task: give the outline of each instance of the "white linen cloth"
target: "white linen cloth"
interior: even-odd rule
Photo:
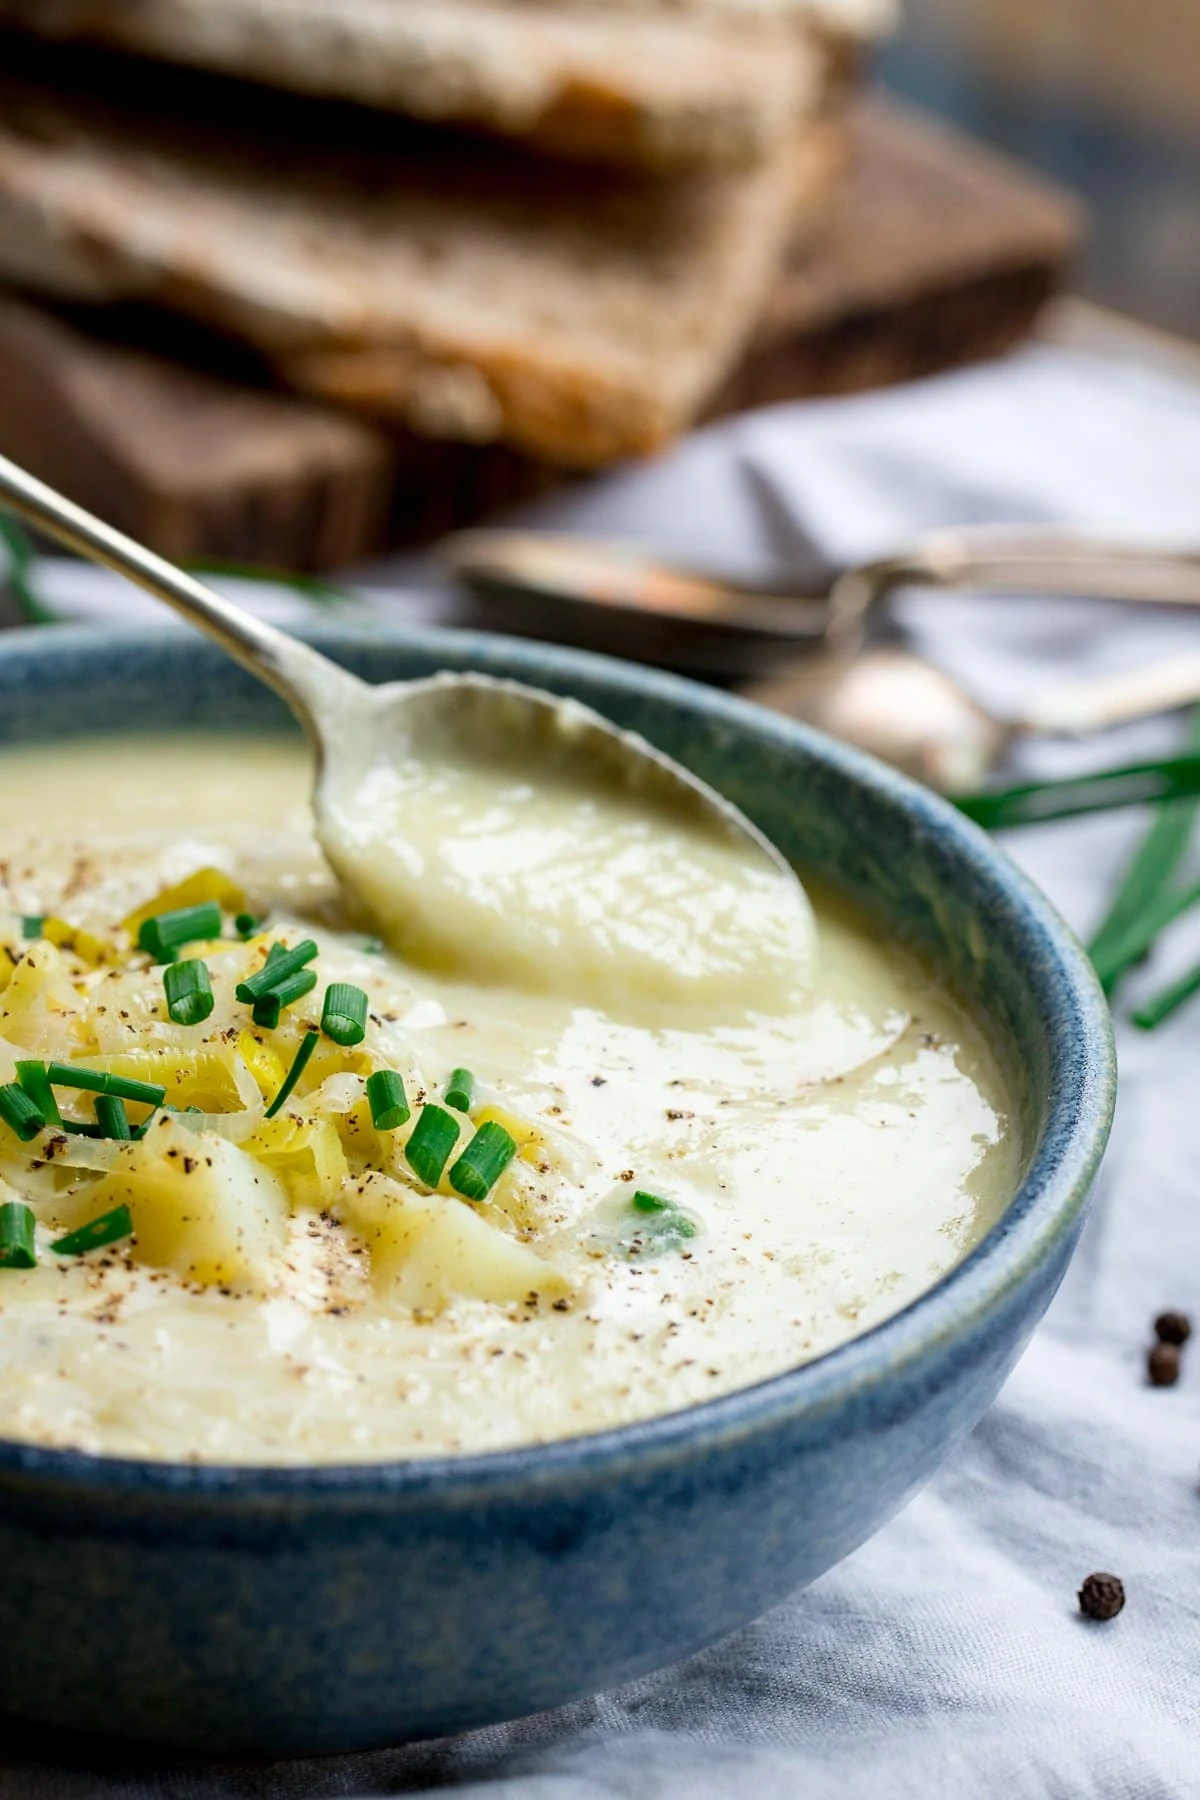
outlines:
[[[1200,1340],[1176,1390],[1150,1390],[1143,1369],[1152,1316],[1169,1305],[1191,1310],[1200,1331],[1200,999],[1152,1036],[1121,1026],[1122,1074],[1117,1126],[1084,1240],[1060,1296],[996,1405],[927,1489],[870,1543],[804,1593],[710,1651],[624,1689],[537,1719],[374,1755],[252,1769],[198,1768],[97,1752],[55,1762],[37,1739],[0,1744],[0,1798],[201,1800],[454,1793],[462,1800],[858,1800],[1170,1800],[1200,1791]],[[702,431],[671,455],[540,504],[529,517],[731,560],[786,556],[798,525],[838,556],[863,556],[901,543],[916,529],[959,522],[1056,521],[1119,536],[1200,543],[1200,388],[1067,352],[1033,348],[988,366],[869,397],[781,407]],[[1090,603],[912,597],[902,607],[917,641],[999,708],[1038,685],[1200,647],[1200,618]],[[1093,926],[1144,819],[1121,814],[1010,835],[1006,843],[1083,933]],[[1090,745],[1026,744],[1020,766],[1046,772],[1098,764],[1178,739],[1179,719],[1127,730]],[[152,609],[106,578],[59,564],[49,586],[62,611],[78,616]],[[1074,1593],[1091,1569],[1116,1571],[1128,1586],[1127,1610],[1107,1626],[1080,1620]],[[1198,922],[1183,920],[1129,990],[1149,992],[1200,956]],[[427,585],[421,594],[372,600],[404,617],[434,617],[443,605]]]

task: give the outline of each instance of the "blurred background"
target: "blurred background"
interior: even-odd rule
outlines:
[[[1069,185],[1089,203],[1089,232],[1071,284],[1097,301],[1191,338],[1200,337],[1200,7],[1192,0],[922,0],[907,0],[904,25],[880,53],[881,76],[891,90],[953,121]]]
[[[617,472],[650,468],[702,428],[781,403],[872,393],[992,360],[1033,339],[1188,368],[1200,348],[1200,5],[1188,0],[850,0],[257,0],[0,1],[0,450],[172,558],[307,575],[371,564],[557,496],[601,491]],[[476,589],[519,628],[518,589],[612,587],[611,570],[533,570],[527,552]],[[686,549],[700,514],[674,510],[664,538]],[[593,638],[646,654],[648,640],[609,622]],[[774,547],[794,564],[805,548],[793,522]]]

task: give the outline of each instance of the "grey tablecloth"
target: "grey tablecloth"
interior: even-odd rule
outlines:
[[[1084,1242],[1059,1299],[994,1408],[929,1488],[869,1544],[811,1589],[708,1653],[614,1694],[523,1723],[373,1756],[257,1769],[167,1767],[139,1759],[55,1758],[45,1743],[0,1746],[0,1796],[356,1796],[452,1788],[473,1800],[591,1800],[598,1796],[930,1800],[1163,1797],[1200,1793],[1200,1343],[1180,1388],[1149,1390],[1142,1369],[1151,1316],[1166,1304],[1200,1310],[1200,1002],[1152,1037],[1122,1029],[1122,1082],[1117,1129]],[[982,369],[874,397],[780,408],[702,433],[670,457],[540,507],[539,516],[728,556],[785,555],[798,522],[840,554],[876,552],[919,526],[971,520],[1062,520],[1114,534],[1200,541],[1200,389],[1055,351],[1034,350]],[[925,596],[905,603],[918,639],[999,705],[1045,681],[1200,646],[1200,619],[1041,601],[949,602]],[[1082,931],[1094,922],[1140,822],[1114,817],[1024,832],[1009,845]],[[1171,741],[1178,720],[1127,731],[1103,746],[1031,745],[1024,765],[1051,770]],[[1096,1567],[1122,1573],[1130,1596],[1124,1615],[1103,1628],[1081,1622],[1073,1598],[1081,1577]],[[63,610],[83,614],[126,604],[113,585],[64,569],[52,585]],[[1183,921],[1132,990],[1153,987],[1200,955],[1200,929]],[[439,604],[428,596],[390,601],[397,612],[426,617]]]

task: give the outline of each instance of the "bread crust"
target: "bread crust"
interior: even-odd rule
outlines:
[[[574,169],[409,127],[383,146],[337,136],[330,121],[312,144],[311,109],[296,101],[272,126],[256,101],[252,121],[238,121],[233,93],[205,119],[189,119],[160,72],[149,109],[127,91],[103,104],[87,94],[65,99],[57,59],[54,91],[6,71],[0,78],[0,273],[36,290],[82,300],[151,300],[247,342],[295,388],[439,437],[508,444],[563,465],[588,467],[657,449],[691,422],[736,360],[757,318],[794,224],[799,170],[821,160],[819,134],[745,170],[707,171],[651,183],[610,171]]]
[[[793,0],[708,0],[683,6],[668,0],[604,7],[535,0],[253,0],[0,0],[0,22],[46,38],[84,41],[328,98],[339,98],[432,121],[472,124],[567,156],[667,170],[747,162],[772,152],[819,103],[825,63],[819,44],[797,26]]]

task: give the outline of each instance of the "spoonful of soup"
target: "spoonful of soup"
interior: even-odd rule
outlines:
[[[356,909],[404,959],[453,977],[557,992],[645,1014],[733,1013],[787,1010],[809,985],[816,931],[805,891],[784,858],[736,807],[653,746],[572,700],[478,673],[442,673],[423,680],[374,686],[260,620],[0,457],[0,502],[69,547],[129,578],[171,606],[277,691],[306,729],[318,752],[314,806],[321,845]]]

